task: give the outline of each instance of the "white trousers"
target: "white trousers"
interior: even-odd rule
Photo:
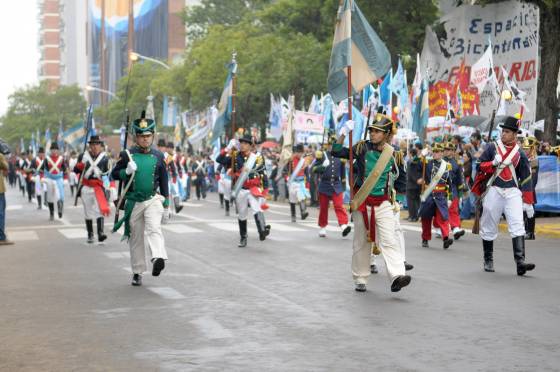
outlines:
[[[226,200],[230,200],[231,198],[231,190],[232,184],[231,179],[227,179],[223,177],[219,179],[218,186],[218,193],[224,194],[223,195]]]
[[[404,260],[403,256],[397,242],[395,220],[393,207],[390,202],[384,201],[381,205],[375,208],[375,212],[376,238],[379,242],[379,246],[386,264],[388,277],[391,283],[398,276],[405,275]],[[367,284],[367,280],[370,275],[370,260],[372,243],[368,242],[366,234],[367,230],[363,218],[362,213],[358,211],[353,211],[352,216],[354,223],[353,253],[352,260],[352,270],[353,278],[356,283],[360,283]]]
[[[167,253],[165,248],[164,239],[161,227],[161,222],[163,214],[163,204],[164,198],[159,194],[146,201],[135,203],[130,219],[130,224],[131,232],[129,244],[132,270],[134,274],[141,274],[147,270],[146,253],[146,248],[150,249],[150,254],[151,258],[159,258],[168,259]]]
[[[396,209],[393,214],[395,221],[395,232],[396,242],[401,253],[403,258],[403,265],[406,259],[404,232],[400,223],[400,208]],[[371,257],[371,265],[376,264],[376,256],[372,254]],[[382,250],[382,247],[378,239],[377,243],[380,247],[380,250]],[[378,236],[376,233],[376,237]]]
[[[512,238],[525,235],[525,229],[523,217],[523,211],[522,192],[517,188],[508,188],[504,189],[495,186],[491,186],[483,201],[483,212],[480,221],[480,236],[483,240],[492,241],[496,239],[498,235],[498,228],[502,214],[505,215],[508,226],[509,233]]]
[[[69,172],[68,177],[69,185],[77,185],[78,181],[78,179],[77,174],[73,172]]]
[[[289,195],[289,202],[292,203],[298,203],[302,201],[306,200],[306,196],[305,185],[304,181],[294,181],[290,183],[289,183],[288,187]]]
[[[50,203],[57,203],[57,201],[62,199],[61,195],[60,194],[59,188],[57,180],[52,179],[48,178],[45,178],[45,182],[47,187],[47,202]]]
[[[83,185],[81,192],[81,197],[84,209],[85,220],[91,220],[103,217],[100,211],[99,206],[97,200],[95,196],[95,192],[94,188]]]
[[[241,189],[238,194],[237,199],[236,197],[235,201],[237,205],[238,215],[238,219],[242,221],[247,220],[248,214],[248,209],[251,208],[253,215],[257,213],[262,211],[260,198],[253,196],[250,191],[245,189]]]

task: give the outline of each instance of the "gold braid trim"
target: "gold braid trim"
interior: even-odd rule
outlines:
[[[520,183],[520,186],[522,186],[531,181],[532,178],[530,174],[529,176]]]
[[[398,150],[394,152],[394,160],[396,165],[399,166],[403,166],[404,164],[404,156],[402,151],[400,150]]]
[[[356,143],[356,154],[361,154],[363,151],[364,153],[366,141],[362,140],[360,140],[360,141]]]

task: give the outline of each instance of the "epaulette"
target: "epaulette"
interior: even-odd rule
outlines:
[[[264,161],[262,155],[258,155],[260,156],[257,156],[256,163],[258,166],[262,165]]]
[[[360,140],[360,141],[356,143],[356,153],[359,154],[363,152],[366,141],[364,140]]]
[[[394,159],[397,166],[403,166],[404,164],[404,156],[402,151],[400,150],[396,150],[394,153]]]
[[[450,171],[453,169],[452,165],[449,161],[447,164],[447,170]]]

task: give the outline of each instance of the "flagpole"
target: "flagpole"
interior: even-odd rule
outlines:
[[[232,139],[235,138],[236,124],[236,67],[232,72],[232,109],[231,126],[232,130],[231,137]],[[233,51],[232,56],[232,64],[236,64],[236,56],[237,52]]]
[[[350,169],[349,167],[350,189],[350,198],[352,201],[354,194],[354,189],[353,166],[353,129],[349,133],[349,163]],[[348,82],[348,120],[352,120],[352,67],[350,64],[347,68]]]

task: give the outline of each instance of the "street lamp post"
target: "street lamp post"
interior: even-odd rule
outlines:
[[[167,69],[170,70],[171,68],[170,66],[163,62],[154,58],[149,57],[141,55],[135,52],[131,52],[130,55],[130,59],[133,61],[135,61],[139,59],[145,60],[158,64]]]
[[[88,91],[97,91],[108,95],[112,97],[113,98],[118,99],[118,96],[114,93],[110,91],[88,85],[84,88]]]

